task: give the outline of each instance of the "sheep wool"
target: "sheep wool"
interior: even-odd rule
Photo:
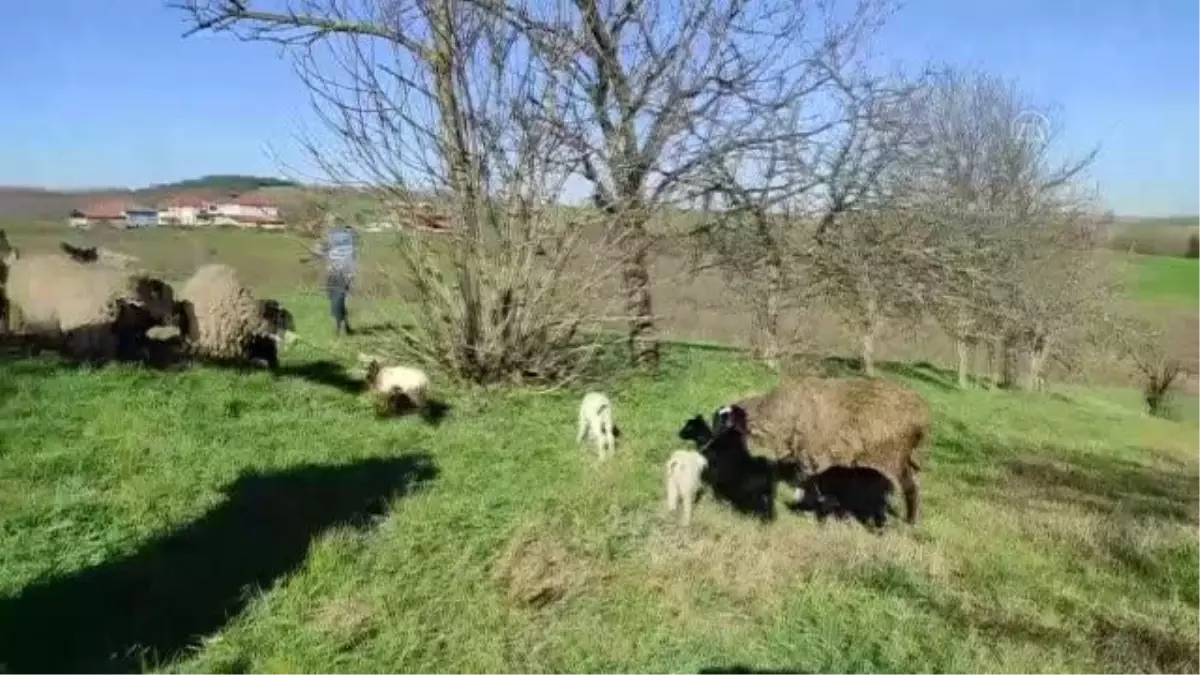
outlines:
[[[583,398],[580,405],[578,420],[577,443],[583,443],[589,436],[596,445],[601,459],[614,452],[615,444],[615,428],[613,422],[613,409],[610,399],[602,392],[589,392]]]
[[[247,345],[252,343],[255,337],[267,333],[259,305],[249,290],[241,284],[234,269],[225,264],[209,264],[199,268],[183,286],[180,295],[189,308],[188,331],[192,349],[200,356],[216,359],[239,359],[245,356]]]
[[[402,402],[418,409],[422,409],[426,406],[429,383],[428,375],[422,370],[414,367],[399,365],[385,366],[378,360],[360,355],[360,360],[367,363],[366,383],[370,392],[375,396],[380,412],[396,412]]]
[[[48,336],[67,336],[68,350],[77,355],[107,357],[115,355],[115,335],[111,328],[124,300],[140,300],[147,280],[111,266],[94,264],[81,265],[65,255],[50,254],[10,258],[5,291],[14,314],[27,332]]]
[[[681,523],[686,526],[690,523],[693,506],[702,487],[702,475],[708,463],[703,455],[693,450],[676,450],[669,458],[664,469],[665,476],[666,504],[667,510],[673,512],[681,508]]]

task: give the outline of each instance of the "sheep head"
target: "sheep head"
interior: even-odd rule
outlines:
[[[258,300],[258,311],[266,330],[269,335],[285,344],[289,344],[296,339],[294,318],[291,312],[275,299]]]
[[[146,276],[138,276],[133,279],[133,289],[136,300],[143,305],[159,324],[167,325],[172,324],[177,324],[175,309],[176,302],[173,288],[162,280]]]
[[[730,428],[736,429],[745,436],[749,435],[748,415],[744,408],[736,404],[731,404],[719,408],[713,415],[712,431],[714,435],[718,435]]]
[[[701,415],[697,415],[685,422],[678,432],[678,437],[683,440],[687,441],[691,441],[699,445],[706,443],[711,440],[713,436],[713,432],[710,426]]]

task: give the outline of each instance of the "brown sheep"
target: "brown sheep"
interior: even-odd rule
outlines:
[[[780,464],[793,463],[804,474],[810,475],[835,465],[872,467],[885,474],[898,485],[904,496],[907,523],[916,524],[920,516],[920,500],[917,474],[920,470],[920,449],[929,437],[932,423],[930,407],[922,396],[908,389],[883,380],[858,378],[848,379],[805,377],[785,381],[769,393],[743,399],[735,404],[745,411],[749,421],[750,438],[771,450]]]

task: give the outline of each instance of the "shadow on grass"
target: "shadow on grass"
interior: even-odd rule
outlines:
[[[799,674],[809,672],[807,671],[792,669],[766,669],[754,668],[740,663],[736,663],[726,666],[712,666],[699,669],[698,674],[703,675],[736,674]]]
[[[1145,516],[1195,523],[1200,505],[1200,471],[1151,448],[1143,448],[1137,453],[1149,459],[1143,463],[1102,451],[1088,452],[1046,445],[1028,446],[979,436],[958,420],[952,420],[935,433],[933,456],[940,467],[954,466],[959,479],[1001,501],[1029,498],[1053,501],[1104,514],[1132,517]],[[985,466],[987,472],[971,472]]]
[[[306,465],[276,472],[244,475],[225,489],[226,499],[195,521],[150,542],[131,555],[27,586],[17,597],[0,600],[0,670],[7,672],[129,672],[175,660],[205,636],[218,631],[247,606],[256,588],[264,590],[303,565],[311,540],[341,523],[362,527],[386,511],[389,499],[405,495],[439,473],[428,456],[418,453],[387,459],[375,459],[343,465]]]
[[[354,327],[353,328],[352,336],[371,336],[380,334],[395,333],[402,329],[399,323],[389,321],[387,322]]]
[[[911,573],[908,569],[897,565],[889,565],[867,574],[863,580],[865,584],[883,594],[901,597],[958,625],[970,627],[977,634],[1030,645],[1038,649],[1055,649],[1071,643],[1085,648],[1096,661],[1112,672],[1196,672],[1200,664],[1200,650],[1193,631],[1182,632],[1156,622],[1155,618],[1128,612],[1122,605],[1101,603],[1088,609],[1085,615],[1065,623],[1055,618],[1051,603],[1037,608],[1005,606],[1002,602],[975,601]]]
[[[1195,523],[1200,499],[1199,474],[1186,469],[1171,470],[1148,466],[1117,457],[1075,453],[1062,460],[1036,456],[1017,457],[1006,462],[1004,466],[1011,481],[1037,493],[1042,497],[1109,514],[1127,516],[1146,516]]]

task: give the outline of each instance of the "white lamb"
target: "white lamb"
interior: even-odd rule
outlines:
[[[671,455],[665,466],[666,505],[668,511],[672,512],[682,505],[682,523],[685,527],[690,523],[693,505],[702,488],[702,474],[707,464],[706,458],[695,450],[677,450]]]
[[[611,455],[615,448],[615,435],[613,421],[613,411],[611,402],[605,394],[598,392],[589,392],[584,396],[579,409],[577,443],[583,443],[588,436],[597,446],[598,453],[601,459]]]
[[[423,370],[413,367],[399,365],[385,366],[377,359],[360,355],[360,360],[367,362],[366,381],[368,388],[375,398],[377,409],[380,414],[388,414],[398,412],[402,403],[419,410],[424,408],[427,402],[427,393],[429,385],[429,378]]]

